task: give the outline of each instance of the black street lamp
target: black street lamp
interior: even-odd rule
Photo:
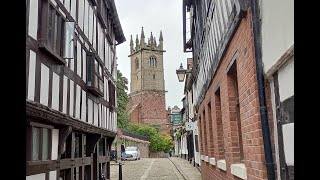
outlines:
[[[182,65],[182,64],[181,62],[180,68],[176,70],[176,74],[177,74],[179,82],[183,82],[185,77],[185,74],[190,73],[191,73],[191,70],[187,69],[184,69]]]

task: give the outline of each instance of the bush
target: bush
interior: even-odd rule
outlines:
[[[171,148],[172,150],[173,148],[173,143],[172,139],[170,135],[164,135],[160,133],[159,128],[159,127],[154,125],[134,124],[129,124],[127,128],[126,129],[127,131],[141,135],[149,137],[150,145],[150,151],[155,152],[169,152]]]

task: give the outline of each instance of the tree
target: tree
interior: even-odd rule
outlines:
[[[173,143],[172,139],[170,135],[164,135],[160,133],[159,128],[159,127],[154,125],[136,124],[129,124],[126,129],[127,130],[133,133],[149,137],[150,145],[150,151],[155,152],[169,152],[170,149],[173,149]]]
[[[128,79],[125,77],[123,75],[120,71],[121,70],[117,70],[117,102],[118,106],[117,117],[117,124],[119,128],[126,128],[129,122],[129,116],[126,111],[126,109],[128,101],[128,93],[127,95],[128,86],[127,88],[128,83]]]

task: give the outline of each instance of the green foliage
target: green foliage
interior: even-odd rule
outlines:
[[[170,149],[173,149],[173,141],[170,135],[164,135],[160,133],[159,128],[160,130],[159,126],[154,125],[134,124],[129,124],[126,129],[127,130],[133,133],[149,137],[150,143],[150,151],[155,152],[169,152]]]
[[[127,88],[128,83],[128,79],[125,77],[123,75],[118,69],[117,72],[117,103],[118,107],[117,116],[117,124],[119,128],[126,128],[129,122],[129,117],[126,111],[126,107],[128,102],[128,93],[127,95],[128,86]]]

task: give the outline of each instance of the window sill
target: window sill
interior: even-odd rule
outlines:
[[[54,56],[54,58],[59,64],[64,65],[66,64],[66,61],[57,54],[50,49],[46,44],[42,43],[40,43],[39,47],[40,49],[46,51],[44,52],[48,52],[53,58]]]
[[[210,158],[209,161],[211,165],[216,165],[216,159],[214,158]]]
[[[217,163],[217,167],[222,170],[226,171],[226,163],[225,159],[221,160],[218,160]]]
[[[242,179],[246,179],[245,180],[247,179],[247,173],[246,169],[245,164],[241,163],[237,164],[231,164],[231,174],[232,174]]]
[[[209,162],[209,157],[208,156],[204,156],[204,160],[205,162]]]
[[[98,89],[92,86],[88,86],[88,90],[94,95],[100,98],[103,97],[103,93],[98,90],[96,90]]]

